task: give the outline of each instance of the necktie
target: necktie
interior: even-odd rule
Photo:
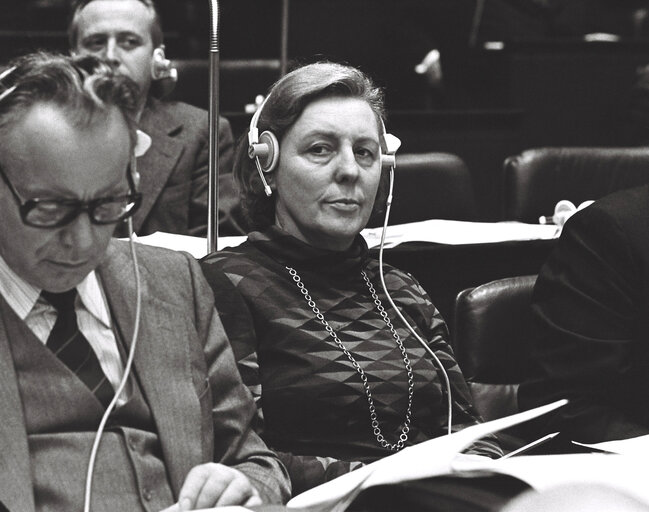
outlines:
[[[57,319],[53,328],[49,335],[46,345],[70,370],[74,372],[95,395],[106,408],[114,396],[114,390],[105,375],[94,351],[85,337],[79,329],[74,305],[77,293],[75,288],[66,292],[58,293],[43,291],[42,295],[57,311]]]

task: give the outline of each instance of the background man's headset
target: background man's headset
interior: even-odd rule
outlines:
[[[153,50],[151,62],[151,76],[153,80],[169,79],[174,83],[177,81],[178,77],[177,69],[172,64],[171,60],[167,59],[165,55],[165,45],[160,45]]]
[[[387,288],[384,277],[383,258],[384,244],[391,206],[394,180],[394,171],[396,167],[396,153],[402,142],[394,135],[388,133],[381,118],[380,149],[381,171],[389,170],[389,190],[386,202],[386,212],[382,231],[379,254],[379,274],[383,290],[390,304],[403,324],[418,341],[436,364],[443,378],[447,393],[447,414],[448,418],[447,429],[448,434],[452,434],[452,397],[450,383],[447,372],[436,354],[420,336],[405,318],[394,302]],[[262,112],[271,94],[269,94],[259,107],[251,119],[248,135],[248,157],[254,161],[267,198],[272,195],[272,190],[266,181],[265,174],[272,172],[276,169],[279,160],[280,148],[279,141],[273,132],[266,130],[260,134],[257,125]]]

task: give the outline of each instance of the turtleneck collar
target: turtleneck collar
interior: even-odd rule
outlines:
[[[318,248],[300,240],[276,226],[272,226],[261,232],[253,232],[248,235],[249,242],[260,251],[283,265],[291,266],[299,270],[315,271],[330,275],[338,275],[350,272],[358,273],[365,265],[368,258],[368,248],[364,239],[360,234],[356,236],[352,244],[347,250],[339,251]]]

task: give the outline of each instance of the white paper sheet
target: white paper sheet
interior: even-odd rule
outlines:
[[[649,462],[649,435],[646,435],[633,438],[605,442],[592,444],[573,442],[578,445],[601,450],[618,454],[638,456],[644,456]]]
[[[489,243],[556,238],[560,234],[557,226],[551,225],[529,224],[517,222],[474,222],[435,219],[419,222],[390,226],[387,229],[385,247],[390,248],[406,242],[428,242],[453,245]],[[362,233],[370,248],[379,247],[382,228],[363,229]]]
[[[295,497],[288,502],[288,508],[302,509],[310,512],[343,511],[360,491],[371,486],[394,483],[431,477],[453,472],[452,462],[460,452],[476,440],[486,435],[509,427],[539,416],[566,404],[567,400],[561,400],[554,403],[538,408],[470,427],[450,435],[438,437],[408,448],[318,486]]]
[[[559,485],[585,483],[612,487],[626,492],[649,505],[649,485],[647,485],[647,460],[644,456],[593,453],[589,454],[567,454],[563,455],[523,456],[495,460],[485,459],[477,461],[459,459],[453,462],[453,470],[457,472],[476,471],[490,471],[513,476],[525,482],[538,491],[543,491]]]
[[[156,232],[150,235],[136,237],[137,242],[149,245],[187,252],[198,259],[207,255],[208,251],[206,238],[161,232]],[[233,236],[231,237],[220,237],[218,240],[218,250],[228,247],[235,247],[246,241],[246,236]]]
[[[385,247],[390,248],[406,242],[428,242],[453,245],[489,243],[526,240],[549,239],[557,237],[559,233],[557,226],[551,225],[528,224],[517,222],[472,222],[434,219],[413,223],[388,226]],[[206,238],[159,232],[149,235],[138,237],[136,241],[150,245],[188,252],[197,258],[201,258],[208,253]],[[382,228],[364,229],[361,233],[371,248],[379,247]],[[238,246],[246,240],[246,236],[218,237],[218,250]]]

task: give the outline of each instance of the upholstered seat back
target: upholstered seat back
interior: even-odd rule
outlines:
[[[558,201],[566,199],[577,205],[587,200],[595,200],[615,191],[640,185],[649,181],[649,148],[622,148],[559,147],[531,149],[506,159],[504,166],[504,219],[533,223],[537,223],[540,216],[551,216]]]
[[[390,217],[390,225],[432,219],[475,220],[477,208],[470,173],[464,161],[455,154],[435,152],[414,154],[397,153],[395,177],[394,194]],[[383,218],[372,221],[371,226],[379,226],[382,222]]]
[[[533,328],[531,308],[531,297],[536,276],[519,276],[494,281],[460,292],[456,298],[453,335],[453,347],[460,366],[470,386],[478,412],[486,419],[492,419],[517,412],[517,385],[525,379],[531,355]]]

